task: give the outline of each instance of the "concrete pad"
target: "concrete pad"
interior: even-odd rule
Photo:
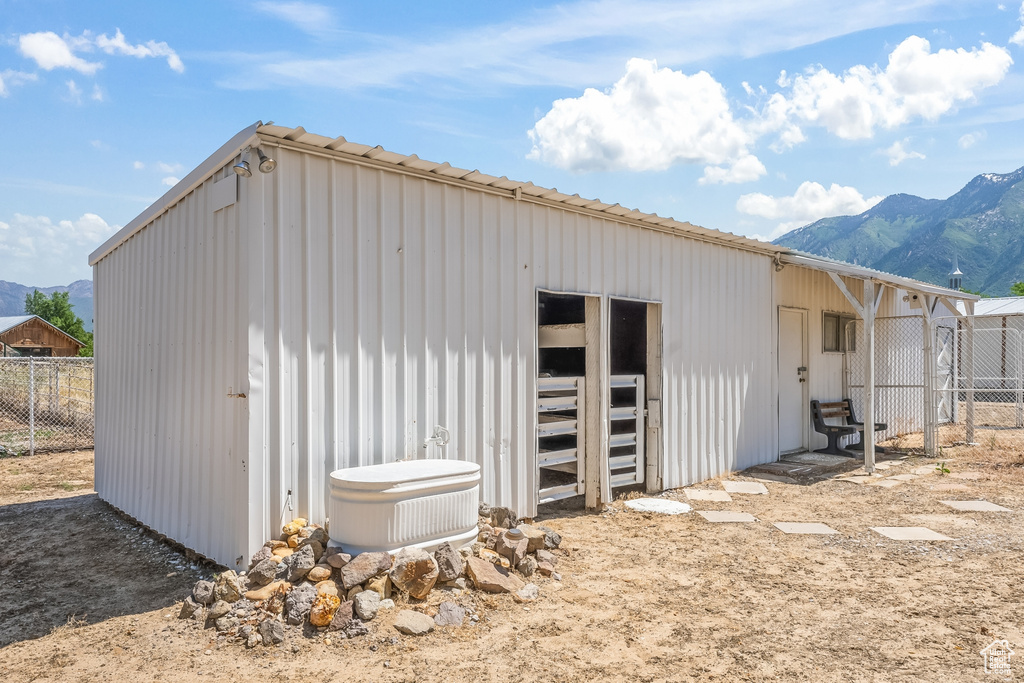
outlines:
[[[906,473],[908,474],[903,474],[887,477],[887,479],[899,481],[910,481],[918,478],[918,475],[912,474]]]
[[[731,496],[726,491],[697,489],[684,489],[684,493],[689,500],[695,500],[721,502],[732,502]]]
[[[949,541],[954,539],[945,536],[925,527],[870,527],[871,530],[893,540],[924,541]]]
[[[890,479],[882,479],[878,480],[874,480],[867,485],[874,486],[884,488],[893,488],[899,486],[904,483],[901,481]]]
[[[767,481],[790,484],[798,484],[797,480],[791,477],[779,475],[754,472],[748,472],[744,474],[744,476],[763,481]]]
[[[658,498],[640,498],[625,501],[625,506],[638,511],[672,515],[684,514],[692,511],[692,507],[688,504],[676,501]]]
[[[726,492],[731,493],[736,493],[758,495],[766,495],[769,493],[767,488],[763,484],[755,482],[722,481],[722,485]]]
[[[724,511],[697,511],[697,513],[709,522],[716,523],[736,523],[757,522],[756,518],[752,515],[744,512]]]
[[[822,523],[783,522],[777,522],[772,524],[785,534],[805,534],[828,535],[839,533],[837,531]]]
[[[981,480],[985,476],[982,472],[968,471],[963,472],[956,472],[946,475],[950,478],[964,480]]]
[[[995,512],[1011,512],[1011,509],[983,500],[959,501],[945,501],[939,501],[948,506],[960,511]]]
[[[942,484],[937,484],[932,486],[931,489],[937,491],[959,491],[966,492],[974,490],[968,485],[952,483],[946,483]]]
[[[783,456],[783,461],[806,464],[827,465],[841,465],[851,462],[851,458],[847,457],[816,453],[799,453],[795,454]]]

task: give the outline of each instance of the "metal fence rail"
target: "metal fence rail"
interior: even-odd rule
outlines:
[[[94,437],[94,358],[0,358],[0,454],[31,454],[42,451],[59,451],[93,447]]]

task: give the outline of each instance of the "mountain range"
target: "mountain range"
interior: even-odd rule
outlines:
[[[0,280],[0,316],[17,316],[26,314],[24,308],[26,297],[37,289],[48,297],[54,292],[69,292],[69,301],[72,305],[75,314],[83,319],[85,331],[93,331],[93,284],[91,280],[78,280],[67,286],[45,287],[36,287]]]
[[[1023,167],[1008,174],[979,174],[959,191],[945,200],[928,199],[906,194],[892,194],[860,215],[825,218],[775,239],[775,244],[945,286],[955,255],[963,275],[963,288],[993,296],[1008,296],[1011,284],[1024,280],[1024,171]]]

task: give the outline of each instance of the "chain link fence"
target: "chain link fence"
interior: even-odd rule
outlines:
[[[992,447],[1024,448],[1024,316],[975,316],[972,324],[958,318],[940,318],[935,321],[936,373],[935,389],[939,426],[936,443],[941,446],[977,444]]]
[[[900,450],[923,450],[926,446],[925,432],[934,430],[934,447],[978,444],[994,448],[1024,449],[1024,316],[975,316],[972,325],[960,317],[933,318],[927,334],[920,315],[875,319],[875,421],[887,423],[887,429],[876,433],[876,441]],[[849,397],[858,416],[863,417],[864,381],[867,358],[862,321],[856,320],[847,325],[844,361],[844,394]]]
[[[43,451],[58,451],[91,448],[94,442],[94,358],[23,358],[0,358],[0,455],[32,454]]]

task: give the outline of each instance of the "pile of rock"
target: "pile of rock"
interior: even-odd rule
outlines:
[[[490,593],[511,593],[517,601],[533,601],[540,595],[537,585],[522,580],[536,574],[561,580],[555,569],[560,536],[550,529],[519,522],[510,509],[481,506],[478,540],[469,548],[456,549],[444,542],[433,554],[418,548],[402,548],[394,557],[386,552],[368,552],[353,556],[329,546],[326,530],[301,518],[283,526],[281,539],[269,541],[252,557],[247,572],[225,571],[212,581],[200,580],[184,601],[178,618],[199,620],[229,638],[244,641],[247,646],[282,644],[288,628],[301,629],[308,637],[323,633],[341,640],[368,634],[368,625],[381,610],[395,609],[397,602],[421,606],[436,587],[457,593],[473,588]],[[461,627],[467,616],[466,608],[446,600],[438,605],[434,617],[414,609],[402,610],[394,618],[394,628],[411,636],[429,632],[436,625]]]

